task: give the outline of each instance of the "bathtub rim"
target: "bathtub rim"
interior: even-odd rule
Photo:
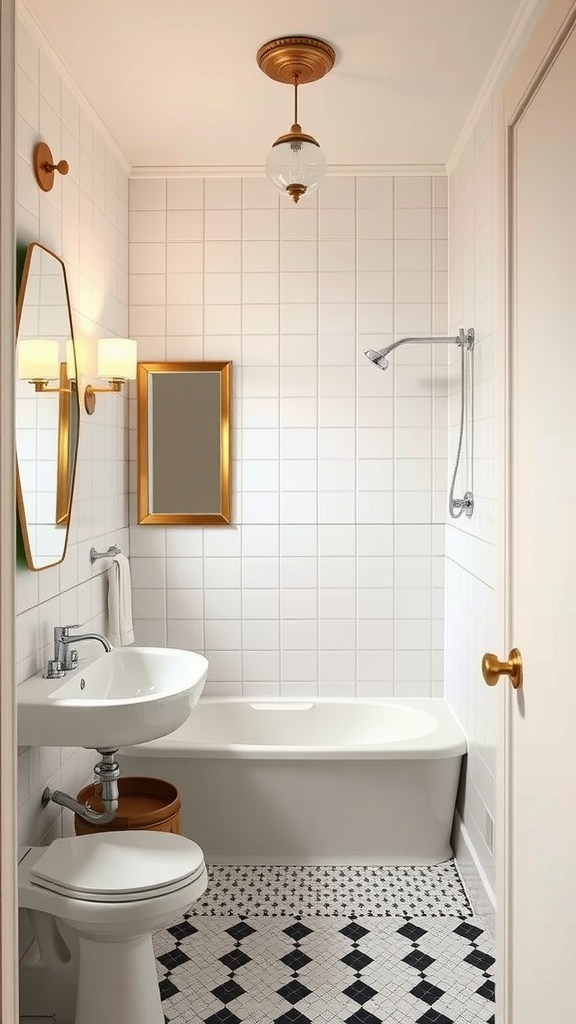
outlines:
[[[283,706],[307,704],[323,705],[346,704],[354,706],[405,706],[432,714],[436,719],[436,728],[426,735],[384,744],[357,744],[352,747],[332,746],[221,744],[191,744],[184,739],[186,727],[195,709],[191,709],[190,716],[183,725],[172,733],[146,743],[121,748],[119,753],[128,757],[237,760],[425,760],[462,757],[467,753],[467,740],[456,718],[444,698],[411,698],[393,697],[375,698],[315,697],[285,698],[271,697],[201,696],[199,705],[261,704]]]

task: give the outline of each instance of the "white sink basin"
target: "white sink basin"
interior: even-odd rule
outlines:
[[[117,648],[74,670],[57,680],[44,679],[40,673],[23,682],[17,689],[18,719],[18,743],[23,746],[80,746],[88,748],[115,749],[121,746],[148,741],[168,734],[184,723],[203,690],[209,664],[202,655],[189,651],[165,648],[127,647]]]

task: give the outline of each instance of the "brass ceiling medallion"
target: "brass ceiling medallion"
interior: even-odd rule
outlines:
[[[258,51],[256,59],[259,67],[267,76],[276,81],[292,85],[296,75],[300,84],[306,84],[319,80],[331,70],[335,62],[335,50],[325,41],[312,37],[293,36],[276,39],[264,44]]]
[[[317,189],[326,172],[326,161],[317,141],[313,136],[303,132],[298,121],[298,86],[315,82],[326,75],[334,66],[336,54],[332,46],[321,39],[303,36],[292,36],[272,40],[260,47],[256,57],[259,68],[272,80],[294,86],[294,117],[290,131],[280,136],[273,144],[266,163],[267,175],[280,193],[290,196],[296,204],[302,196]]]

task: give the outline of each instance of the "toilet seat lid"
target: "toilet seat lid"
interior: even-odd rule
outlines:
[[[203,852],[195,842],[179,835],[151,831],[130,830],[121,832],[110,832],[55,840],[39,858],[30,870],[30,879],[38,885],[77,899],[115,902],[124,900],[149,898],[178,889],[200,877],[205,868]]]

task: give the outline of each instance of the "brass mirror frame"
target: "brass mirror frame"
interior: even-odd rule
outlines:
[[[37,572],[61,564],[66,556],[70,530],[70,517],[74,493],[78,458],[80,415],[78,392],[76,382],[68,380],[66,363],[61,363],[59,387],[63,389],[59,395],[56,498],[55,525],[67,526],[61,557],[45,565],[35,565],[31,547],[17,454],[15,452],[16,474],[16,491],[18,520],[27,567],[32,571]],[[25,298],[30,266],[35,249],[40,249],[60,263],[67,307],[71,341],[76,363],[76,352],[69,289],[64,261],[54,252],[38,242],[31,242],[26,247],[19,281],[16,312],[15,348],[17,346],[21,319]],[[70,446],[70,401],[77,402],[78,430],[74,453],[74,468],[71,477],[69,470]],[[69,483],[68,503],[66,501],[66,487]]]
[[[231,425],[230,410],[231,388],[231,361],[206,361],[202,362],[153,362],[139,363],[137,369],[138,454],[137,486],[138,494],[138,523],[144,525],[229,525],[231,521]],[[152,512],[150,506],[149,383],[151,375],[174,373],[201,373],[218,372],[220,376],[220,507],[219,512],[210,513]]]
[[[79,427],[79,402],[76,381],[72,381],[68,378],[66,362],[62,362],[60,366],[60,375],[59,386],[62,390],[59,396],[58,434],[57,449],[58,453],[57,457],[56,524],[61,525],[69,524],[73,490],[74,476],[70,479],[70,434],[72,414],[71,404],[73,399],[73,395],[76,391],[77,417]],[[78,443],[79,430],[77,431],[76,447]]]

